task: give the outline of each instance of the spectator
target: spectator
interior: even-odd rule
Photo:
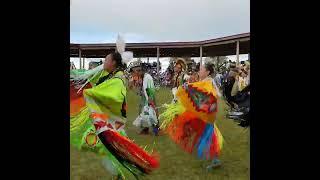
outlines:
[[[102,63],[101,59],[99,62],[91,61],[89,64],[89,70],[92,69],[93,69],[98,66],[102,64]]]

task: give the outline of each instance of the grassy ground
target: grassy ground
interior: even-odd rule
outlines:
[[[225,118],[226,108],[224,101],[220,100],[218,118],[216,123],[225,139],[224,149],[220,158],[223,164],[220,168],[207,172],[206,173],[204,166],[210,162],[202,160],[198,160],[196,157],[188,154],[183,151],[166,136],[155,137],[151,135],[137,135],[138,129],[131,124],[136,117],[138,112],[140,98],[130,91],[128,94],[128,121],[126,127],[128,136],[138,144],[143,146],[148,145],[152,145],[155,140],[155,148],[160,155],[160,168],[142,179],[163,180],[163,179],[170,180],[212,180],[248,180],[250,172],[249,158],[250,148],[249,140],[250,132],[236,125],[237,124],[230,120]],[[71,147],[71,151],[70,168],[71,180],[94,180],[111,179],[111,177],[106,170],[102,166],[100,158],[91,152],[81,152]],[[169,90],[163,89],[158,92],[156,98],[158,106],[162,104],[171,102],[172,96]]]

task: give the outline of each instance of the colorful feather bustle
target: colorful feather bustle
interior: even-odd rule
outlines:
[[[178,88],[177,95],[178,99],[188,111],[190,111],[199,116],[201,120],[212,123],[214,122],[216,113],[217,111],[217,101],[216,97],[217,97],[216,93],[211,84],[211,82],[207,81],[204,82],[200,81],[202,82],[190,83],[186,83]]]
[[[203,134],[202,135],[196,148],[197,150],[198,157],[202,159],[212,159],[216,156],[220,155],[220,151],[222,148],[222,144],[223,140],[221,135],[218,129],[215,125],[211,124],[207,124]]]
[[[166,106],[166,109],[160,116],[162,123],[161,127],[165,129],[170,138],[187,152],[192,153],[195,149],[199,158],[204,159],[212,159],[220,154],[223,143],[223,138],[219,130],[214,123],[216,119],[217,108],[217,94],[212,84],[212,81],[202,81],[194,83],[186,83],[179,87],[177,93],[178,102]]]
[[[185,150],[190,153],[191,153],[202,134],[206,125],[205,122],[200,120],[194,113],[186,111],[180,115],[175,118],[169,126],[168,125],[167,131],[172,140],[178,144]]]

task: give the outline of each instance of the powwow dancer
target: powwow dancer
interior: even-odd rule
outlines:
[[[159,166],[158,160],[131,141],[126,135],[124,128],[126,120],[126,84],[123,72],[125,65],[132,57],[132,53],[124,52],[125,46],[124,41],[118,36],[117,47],[117,52],[112,53],[107,56],[103,65],[94,68],[91,72],[78,77],[73,77],[73,80],[81,84],[81,86],[72,86],[74,93],[77,88],[77,93],[83,91],[83,96],[85,100],[85,104],[75,109],[70,119],[70,136],[71,144],[76,146],[80,149],[90,149],[93,151],[105,156],[104,160],[104,164],[107,170],[119,179],[132,179],[147,174]],[[89,81],[97,83],[90,89]],[[71,107],[75,105],[71,103]]]
[[[138,61],[137,61],[131,66],[130,70],[131,72],[134,77],[138,77],[138,79],[142,79],[140,86],[141,103],[140,104],[140,113],[136,120],[132,123],[136,126],[142,128],[140,134],[149,134],[149,128],[152,127],[155,135],[158,136],[159,128],[158,113],[156,108],[155,95],[156,90],[152,76],[150,74],[146,73],[146,66]]]
[[[160,116],[161,121],[162,119],[161,129],[165,129],[171,139],[186,151],[191,153],[196,149],[198,157],[202,159],[213,160],[211,164],[206,168],[210,169],[221,164],[218,159],[223,145],[223,138],[218,128],[215,124],[216,116],[218,109],[217,93],[215,88],[212,83],[213,79],[210,77],[213,73],[213,68],[211,64],[206,64],[200,67],[199,77],[201,81],[193,83],[185,83],[177,89],[177,102],[167,105],[166,109]]]

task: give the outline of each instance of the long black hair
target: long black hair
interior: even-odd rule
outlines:
[[[207,71],[209,71],[209,76],[212,76],[214,73],[214,64],[210,63],[205,63],[205,65],[204,66]]]
[[[119,70],[124,70],[126,69],[126,65],[122,62],[122,58],[121,54],[115,51],[116,52],[112,52],[110,55],[112,56],[112,58],[116,63],[116,69]]]
[[[116,62],[116,69],[112,72],[107,75],[100,78],[96,84],[97,85],[98,85],[109,79],[113,77],[117,72],[122,71],[126,69],[126,65],[122,62],[122,57],[120,53],[116,52],[111,52],[113,53],[110,53],[112,60]]]

